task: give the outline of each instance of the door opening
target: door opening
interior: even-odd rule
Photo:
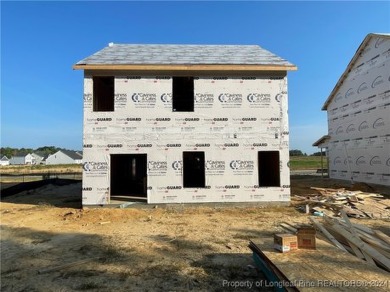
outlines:
[[[111,170],[110,181],[111,199],[120,197],[124,197],[147,198],[147,154],[113,154],[110,156],[111,162],[110,172]]]
[[[280,166],[279,151],[258,151],[258,169],[259,187],[280,187]]]

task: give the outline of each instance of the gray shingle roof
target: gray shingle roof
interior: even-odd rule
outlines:
[[[135,65],[139,64],[146,65],[205,65],[262,65],[295,66],[282,58],[256,45],[158,45],[136,44],[111,44],[109,46],[78,62],[76,65],[106,65],[110,64],[117,65]]]
[[[75,160],[79,160],[82,159],[82,155],[78,152],[75,151],[62,149],[63,150],[58,150],[62,152],[71,158]]]

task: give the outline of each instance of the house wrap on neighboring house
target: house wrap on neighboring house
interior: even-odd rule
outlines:
[[[84,70],[84,124],[83,205],[103,205],[124,197],[144,198],[148,203],[240,202],[286,202],[290,201],[288,103],[287,94],[287,71],[296,70],[296,66],[256,45],[136,45],[111,43],[108,47],[78,62],[73,68]]]
[[[62,149],[53,154],[48,156],[46,159],[46,165],[68,164],[82,164],[82,158],[83,158],[81,153],[76,151],[66,150]]]
[[[390,34],[378,34],[372,33],[367,35],[360,46],[324,104],[322,110],[327,110],[328,122],[328,134],[313,145],[328,149],[329,176],[333,178],[386,185],[390,185]]]

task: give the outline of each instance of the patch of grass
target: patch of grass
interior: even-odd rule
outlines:
[[[50,203],[39,201],[37,204],[37,208],[51,208],[54,206],[50,204]]]
[[[2,166],[0,169],[0,173],[7,173],[22,174],[37,173],[35,172],[43,173],[76,172],[82,173],[82,165],[76,164],[64,164],[62,165],[14,165]]]
[[[321,169],[321,157],[319,156],[291,156],[290,159],[290,170],[297,170],[316,169]],[[323,166],[326,170],[327,166],[327,158],[323,156]]]

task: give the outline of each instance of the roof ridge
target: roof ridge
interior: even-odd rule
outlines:
[[[108,46],[80,61],[73,67],[76,69],[86,69],[78,66],[89,65],[99,65],[103,66],[108,65],[203,65],[241,65],[278,66],[277,70],[288,70],[284,68],[295,71],[296,67],[285,59],[280,57],[256,44],[247,45],[223,44],[120,44],[110,43]]]

